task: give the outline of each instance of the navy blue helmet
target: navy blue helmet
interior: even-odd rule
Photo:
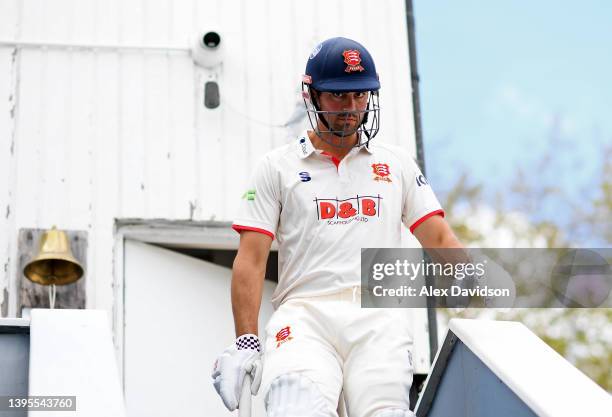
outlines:
[[[326,40],[315,47],[308,59],[302,85],[302,94],[311,126],[316,134],[325,140],[324,133],[330,133],[342,139],[338,142],[325,141],[335,146],[342,147],[348,146],[343,139],[357,132],[359,139],[355,146],[367,145],[378,132],[380,108],[378,98],[380,83],[373,58],[365,47],[356,41],[341,37],[337,37]],[[357,130],[345,128],[333,130],[325,117],[334,114],[344,114],[348,112],[334,112],[322,110],[312,90],[319,92],[341,93],[352,92],[369,92],[367,108],[362,111],[350,111],[359,117],[360,122]],[[327,130],[320,129],[318,119]]]

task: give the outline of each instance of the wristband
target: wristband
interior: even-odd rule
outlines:
[[[256,350],[260,353],[261,349],[260,342],[257,336],[253,334],[244,334],[237,338],[235,344],[236,342],[236,348],[239,350],[249,349]]]

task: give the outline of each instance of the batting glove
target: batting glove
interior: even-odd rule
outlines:
[[[213,382],[215,389],[222,399],[224,404],[229,411],[235,411],[239,406],[239,401],[241,390],[246,373],[250,373],[252,377],[251,392],[254,396],[258,392],[261,381],[262,372],[261,353],[261,346],[258,337],[252,334],[246,334],[237,338],[234,344],[225,349],[215,362],[212,374]]]

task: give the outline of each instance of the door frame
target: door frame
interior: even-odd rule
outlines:
[[[113,292],[112,325],[113,342],[120,375],[122,389],[125,396],[124,348],[125,336],[125,241],[129,239],[145,243],[167,245],[188,248],[237,250],[239,245],[239,235],[231,227],[232,222],[220,221],[175,221],[160,219],[149,220],[139,219],[115,219],[113,251]],[[271,250],[277,250],[276,242],[273,242]]]

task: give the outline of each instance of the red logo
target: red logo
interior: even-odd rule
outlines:
[[[276,335],[277,349],[283,343],[288,342],[286,341],[292,340],[290,328],[290,326],[286,326],[277,333]]]
[[[359,195],[355,197],[340,200],[335,198],[331,199],[315,199],[317,206],[317,212],[319,220],[327,220],[342,219],[355,220],[367,222],[368,218],[380,216],[379,209],[380,203],[382,199],[381,195],[373,196],[363,196]],[[346,224],[348,221],[340,222],[335,221],[329,224]]]
[[[378,163],[376,164],[372,164],[373,172],[373,173],[377,176],[373,179],[377,181],[382,181],[391,182],[391,178],[387,178],[390,174],[389,165],[385,163]]]
[[[345,50],[343,53],[344,61],[347,65],[344,71],[348,73],[358,71],[360,72],[366,70],[359,64],[361,63],[360,52],[357,50]]]

